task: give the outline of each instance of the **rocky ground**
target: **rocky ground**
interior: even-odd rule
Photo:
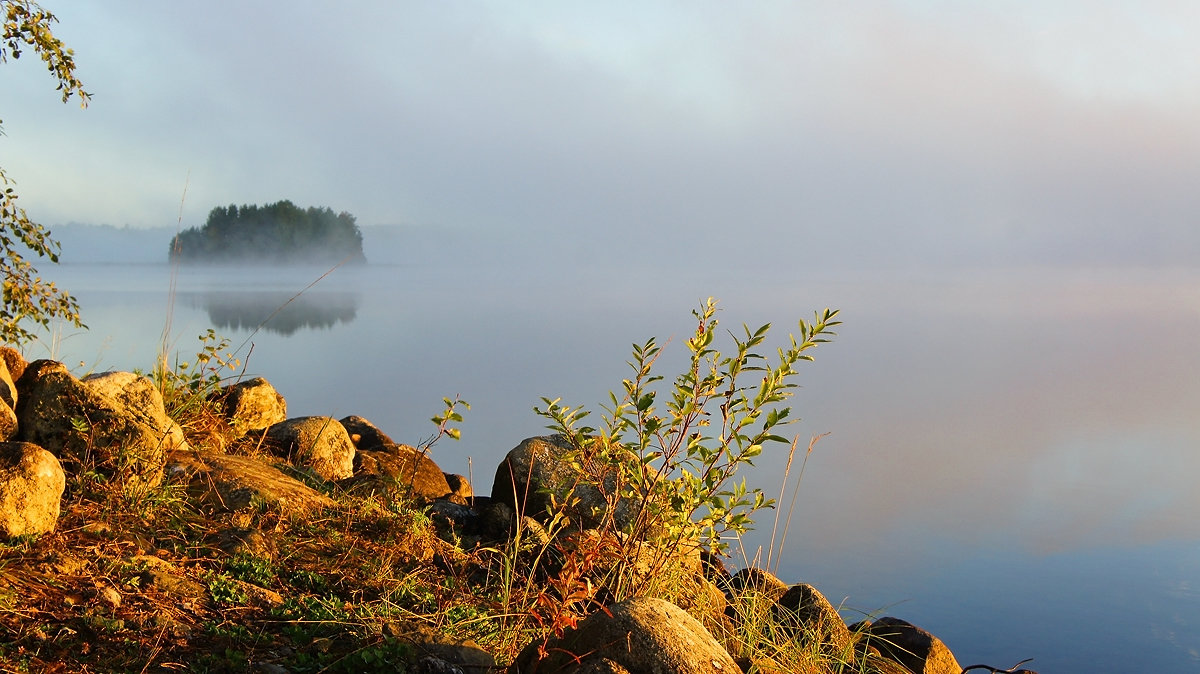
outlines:
[[[605,499],[602,476],[583,474],[570,461],[572,448],[561,436],[530,438],[509,453],[487,495],[477,494],[462,476],[444,474],[422,449],[397,443],[364,418],[287,417],[285,398],[260,378],[225,387],[201,378],[153,380],[130,372],[78,378],[54,361],[25,362],[18,352],[4,347],[0,384],[0,672],[477,672],[507,669],[513,672],[901,672],[958,674],[963,671],[944,643],[920,629],[894,617],[849,625],[812,585],[788,585],[760,569],[727,572],[719,559],[684,541],[651,541],[621,533],[618,511],[631,505]],[[575,500],[548,497],[574,487]]]

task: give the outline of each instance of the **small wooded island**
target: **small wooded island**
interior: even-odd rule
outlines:
[[[169,256],[170,262],[221,264],[236,263],[365,263],[361,232],[353,215],[345,211],[338,213],[327,207],[300,208],[287,199],[266,206],[251,205],[216,207],[209,214],[206,222],[201,228],[191,227],[177,234],[171,241]]]

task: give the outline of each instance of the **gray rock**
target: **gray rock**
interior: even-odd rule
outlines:
[[[619,664],[607,658],[590,658],[574,670],[576,674],[632,674]]]
[[[224,387],[213,396],[220,402],[224,415],[232,429],[239,437],[250,431],[266,429],[272,425],[287,420],[287,408],[286,401],[266,379],[259,377]]]
[[[106,373],[80,381],[73,377],[62,364],[55,361],[41,360],[29,364],[18,383],[17,415],[20,426],[19,438],[40,445],[64,461],[94,469],[132,488],[152,487],[161,482],[166,454],[171,450],[188,448],[181,428],[165,414],[161,396],[148,379],[129,373]]]
[[[349,478],[353,473],[355,448],[346,430],[335,418],[323,416],[311,416],[290,419],[271,425],[266,431],[265,444],[273,453],[287,458],[298,466],[309,468],[323,479],[333,481]]]
[[[436,523],[445,525],[453,528],[468,526],[479,516],[469,507],[446,500],[436,500],[429,507],[427,513],[430,519]]]
[[[425,656],[417,661],[414,670],[417,674],[465,674],[464,670],[458,666],[436,657],[432,656]]]
[[[926,631],[906,621],[892,617],[883,617],[873,622],[865,633],[869,645],[878,649],[882,656],[902,665],[915,674],[961,674],[962,668],[948,647],[938,638]]]
[[[0,533],[9,538],[26,535],[42,534],[54,531],[60,511],[61,498],[65,488],[65,474],[58,460],[48,451],[31,443],[15,442],[2,442],[0,446]]]
[[[369,483],[371,477],[384,478],[381,484],[385,487],[389,485],[407,489],[411,487],[411,496],[427,500],[442,498],[451,494],[452,490],[444,474],[434,461],[415,448],[407,445],[385,444],[380,450],[365,450],[356,453],[354,463],[355,480],[362,483]]]
[[[479,514],[478,525],[478,532],[484,540],[495,541],[504,541],[511,537],[516,525],[516,518],[515,513],[509,504],[495,501],[489,498],[484,504],[477,504]]]
[[[842,655],[848,655],[853,648],[854,638],[844,621],[830,602],[813,586],[806,584],[798,584],[793,586],[780,596],[773,610],[774,620],[783,629],[817,644],[824,652]]]
[[[172,452],[166,469],[171,478],[186,481],[192,491],[197,492],[202,500],[228,511],[254,506],[269,508],[290,515],[300,515],[334,505],[333,500],[260,460],[249,457],[205,452]]]
[[[650,598],[637,598],[611,605],[608,613],[601,611],[592,614],[564,634],[563,639],[552,639],[545,649],[547,657],[539,661],[539,642],[529,643],[509,668],[511,674],[534,672],[619,672],[623,670],[639,674],[740,674],[740,670],[732,658],[700,623],[680,608],[666,601]]]
[[[456,503],[469,504],[474,497],[474,493],[471,484],[465,476],[457,474],[445,473],[444,476],[451,491],[450,496]]]
[[[564,435],[527,438],[508,453],[497,469],[491,495],[495,501],[506,503],[518,512],[543,521],[550,519],[549,510],[554,499],[563,504],[568,493],[579,500],[568,515],[582,528],[591,528],[599,525],[609,509],[609,497],[616,489],[616,475],[607,472],[607,467],[587,466],[577,470],[569,459],[580,454]],[[611,513],[613,521],[620,530],[626,528],[636,517],[638,509],[633,500],[616,498],[615,512]]]

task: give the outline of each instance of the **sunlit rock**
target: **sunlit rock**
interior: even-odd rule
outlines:
[[[265,446],[275,454],[287,458],[296,465],[308,468],[325,480],[334,481],[351,477],[354,469],[355,448],[345,428],[334,418],[322,416],[311,416],[289,419],[272,425],[266,429]]]
[[[47,533],[54,530],[60,511],[61,498],[65,488],[65,474],[58,460],[49,452],[34,444],[22,442],[2,442],[0,446],[0,534],[8,538],[20,536]]]
[[[238,437],[250,431],[266,429],[272,425],[287,420],[287,410],[286,401],[267,380],[259,376],[249,380],[224,387],[214,395],[221,404],[226,419]]]
[[[223,510],[232,511],[248,507],[261,507],[291,515],[303,515],[317,509],[334,506],[334,502],[328,497],[260,460],[251,457],[205,452],[178,451],[171,454],[167,466],[167,472],[171,479],[188,484],[189,488],[200,500]]]
[[[459,503],[469,503],[474,497],[473,489],[467,477],[462,475],[450,473],[445,473],[444,476],[451,491],[450,498]]]
[[[846,656],[851,652],[854,641],[854,637],[833,605],[813,586],[806,584],[798,584],[791,587],[779,597],[773,609],[774,620],[781,629],[817,646],[825,653]]]
[[[355,455],[354,466],[354,477],[349,486],[353,488],[376,487],[382,490],[399,489],[418,499],[430,500],[449,496],[452,492],[445,475],[437,464],[425,454],[411,446],[399,444],[388,444],[377,450],[358,451]]]
[[[570,673],[589,671],[617,671],[683,674],[740,674],[740,669],[729,654],[698,621],[682,609],[664,600],[644,597],[613,604],[605,611],[595,612],[566,632],[561,639],[553,639],[543,648],[540,640],[536,640],[524,649],[509,669],[510,674],[519,674],[536,671]],[[544,652],[547,657],[539,659],[539,651]]]
[[[428,664],[425,659],[432,658],[448,668],[443,671],[451,671],[481,674],[496,671],[496,664],[493,656],[480,648],[478,644],[473,640],[438,631],[422,625],[402,625],[398,623],[389,623],[383,628],[386,634],[410,645],[418,662]]]
[[[552,501],[563,503],[568,492],[578,501],[569,515],[584,528],[593,527],[605,519],[609,503],[606,494],[616,491],[616,475],[610,466],[589,464],[586,460],[580,461],[577,469],[569,458],[577,451],[564,435],[530,437],[511,450],[497,468],[491,495],[494,500],[505,503],[521,514],[545,520]],[[620,498],[610,518],[619,530],[633,522],[639,508],[630,498]]]
[[[926,631],[906,621],[891,617],[883,617],[873,622],[866,633],[870,646],[877,648],[883,656],[903,665],[910,671],[917,674],[960,674],[962,669],[951,651],[940,639]]]
[[[4,362],[11,379],[14,382],[20,379],[27,365],[27,363],[21,353],[12,347],[4,346],[0,346],[0,357]]]
[[[136,489],[154,486],[160,482],[167,451],[189,448],[181,428],[165,414],[160,393],[148,379],[131,373],[106,373],[79,380],[72,376],[61,362],[40,360],[30,364],[18,382],[17,415],[20,427],[19,438],[40,445],[68,464],[68,469],[94,470]]]

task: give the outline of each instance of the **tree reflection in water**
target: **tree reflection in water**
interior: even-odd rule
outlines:
[[[358,293],[339,291],[310,291],[297,296],[288,291],[208,291],[194,294],[189,298],[192,306],[204,309],[215,327],[224,330],[254,330],[259,328],[288,337],[302,328],[330,328],[339,323],[349,323],[355,319],[358,303]]]

